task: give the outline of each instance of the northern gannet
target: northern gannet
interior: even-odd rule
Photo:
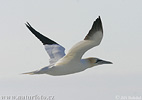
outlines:
[[[30,72],[24,73],[22,74],[47,74],[55,76],[66,75],[75,73],[80,72],[97,65],[106,64],[112,64],[112,62],[102,60],[98,58],[91,57],[82,59],[83,54],[90,49],[94,47],[99,45],[102,39],[103,35],[103,29],[101,20],[100,15],[94,22],[92,27],[91,29],[84,39],[76,44],[71,48],[67,54],[65,54],[65,48],[56,42],[46,37],[38,32],[27,22],[26,25],[29,30],[42,42],[50,58],[49,61],[50,64],[49,65],[42,68],[38,70]]]

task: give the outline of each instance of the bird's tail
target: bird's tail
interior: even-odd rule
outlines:
[[[23,74],[27,74],[32,75],[37,74],[37,71],[33,71],[31,72],[21,73]]]

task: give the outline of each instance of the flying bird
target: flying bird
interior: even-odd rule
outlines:
[[[49,61],[50,64],[49,65],[42,68],[41,69],[30,72],[24,73],[22,74],[32,74],[30,75],[37,74],[47,74],[55,76],[66,75],[80,72],[92,67],[95,66],[103,64],[112,64],[112,62],[103,60],[98,58],[92,57],[86,58],[82,58],[85,52],[94,47],[99,45],[102,39],[103,35],[103,31],[102,22],[100,16],[94,21],[94,22],[91,29],[90,30],[84,39],[76,44],[71,48],[67,54],[65,54],[65,48],[56,42],[41,34],[37,31],[27,22],[26,25],[29,30],[41,41],[45,48],[50,58]]]

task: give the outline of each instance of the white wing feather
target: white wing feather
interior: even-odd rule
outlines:
[[[29,30],[42,42],[45,47],[45,49],[47,52],[50,58],[49,63],[50,61],[50,65],[54,64],[55,63],[64,56],[65,56],[65,52],[64,54],[65,48],[60,45],[54,41],[41,34],[37,31],[27,22],[26,25]]]
[[[95,46],[99,45],[101,41],[103,36],[103,32],[102,23],[100,17],[98,17],[94,22],[92,27],[88,34],[86,36],[84,40],[78,43],[71,48],[66,56],[65,55],[64,50],[65,52],[65,48],[60,45],[52,40],[44,36],[38,32],[33,28],[32,28],[30,24],[28,22],[26,25],[31,32],[42,42],[45,47],[46,50],[50,57],[50,64],[54,64],[55,63],[60,59],[65,56],[66,57],[71,57],[70,60],[72,59],[76,60],[80,60],[84,53],[88,50],[94,47]]]
[[[72,59],[76,60],[80,60],[84,53],[88,50],[100,44],[101,41],[103,36],[103,32],[102,23],[100,17],[96,19],[96,22],[95,20],[91,29],[87,35],[86,36],[84,40],[79,42],[80,43],[75,44],[69,51],[67,55],[64,57],[70,57]]]
[[[64,54],[65,48],[57,44],[53,44],[51,45],[43,45],[45,46],[45,50],[46,50],[50,58],[49,62],[51,63],[49,64],[54,64],[55,63],[64,56],[65,56],[65,52]]]

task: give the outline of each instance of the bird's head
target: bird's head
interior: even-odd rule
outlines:
[[[104,64],[112,64],[112,62],[99,59],[100,58],[96,58],[90,57],[92,58],[87,58],[88,62],[89,60],[90,66],[91,67]]]

